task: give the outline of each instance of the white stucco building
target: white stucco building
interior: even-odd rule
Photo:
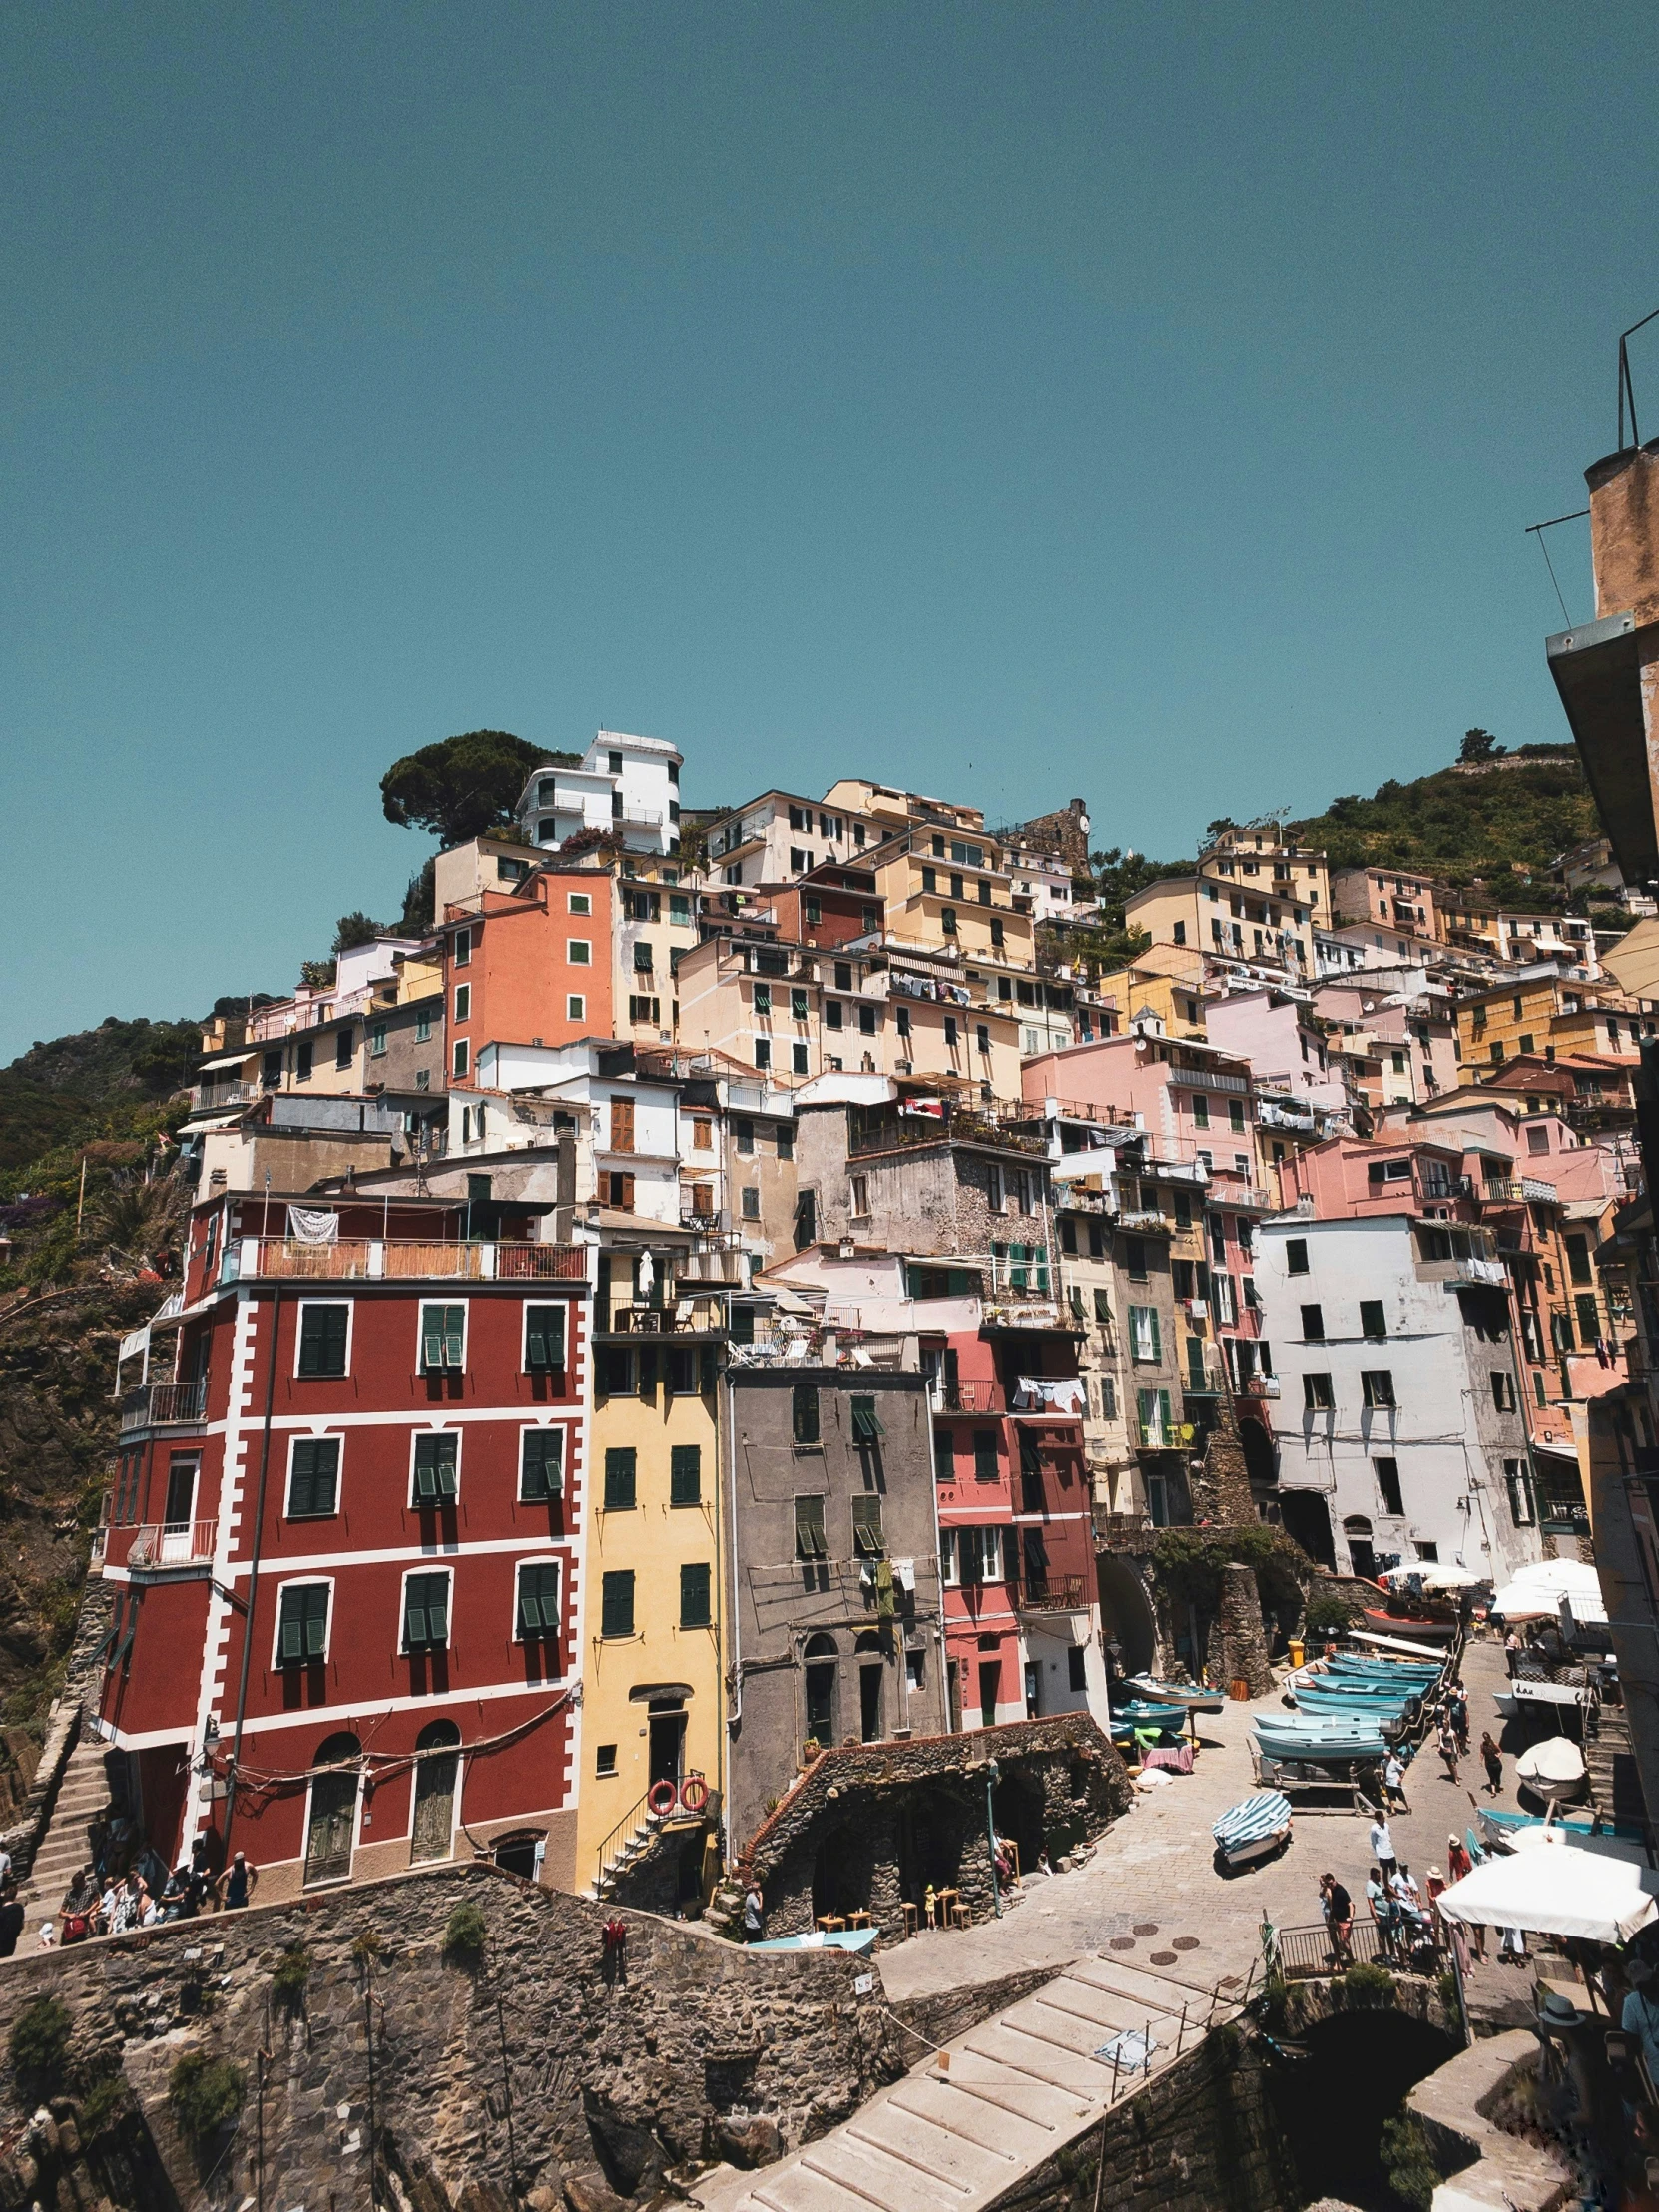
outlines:
[[[683,757],[677,748],[659,739],[599,730],[578,767],[549,763],[538,766],[527,780],[517,814],[527,840],[555,851],[580,830],[620,830],[628,850],[669,856],[679,850],[679,780]]]

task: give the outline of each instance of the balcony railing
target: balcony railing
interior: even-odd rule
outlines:
[[[226,1280],[269,1278],[333,1281],[419,1279],[473,1281],[587,1280],[587,1247],[528,1243],[429,1243],[416,1241],[342,1240],[332,1244],[309,1244],[271,1238],[245,1239],[227,1255]]]
[[[1042,1158],[1048,1153],[1045,1138],[1016,1133],[979,1116],[947,1111],[944,1115],[909,1117],[853,1132],[848,1148],[851,1155],[858,1156],[953,1141],[985,1145]]]
[[[159,1572],[211,1563],[216,1548],[217,1524],[216,1518],[180,1524],[151,1524],[108,1530],[104,1564],[125,1566],[129,1571]]]
[[[1006,1397],[1001,1385],[995,1382],[968,1380],[953,1383],[941,1382],[936,1384],[931,1394],[934,1409],[949,1414],[984,1414],[1003,1413],[1006,1409]]]
[[[123,1432],[151,1426],[198,1423],[206,1418],[207,1382],[199,1382],[160,1383],[140,1387],[126,1394],[121,1401],[120,1427]]]
[[[1014,1593],[1017,1610],[1045,1613],[1082,1610],[1089,1604],[1082,1575],[1067,1575],[1040,1580],[1028,1580]]]
[[[265,1095],[262,1084],[239,1082],[203,1083],[195,1086],[193,1110],[200,1112],[254,1102]]]
[[[1151,1209],[1125,1210],[1119,1217],[1119,1225],[1122,1230],[1131,1233],[1163,1230],[1169,1225],[1161,1211]]]
[[[615,1307],[610,1316],[611,1331],[617,1334],[664,1336],[682,1333],[724,1332],[726,1325],[723,1302],[708,1297],[687,1298],[657,1308],[627,1305]]]

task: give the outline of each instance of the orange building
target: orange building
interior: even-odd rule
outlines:
[[[510,891],[482,890],[476,906],[447,908],[438,928],[444,953],[449,1081],[468,1081],[481,1048],[492,1043],[558,1045],[587,1036],[614,1035],[613,950],[615,880],[607,870],[543,864]]]

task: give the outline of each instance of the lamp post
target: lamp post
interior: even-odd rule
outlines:
[[[996,1840],[992,1807],[992,1792],[1001,1772],[994,1757],[987,1761],[985,1786],[986,1792],[986,1823],[994,1913],[997,1918],[1003,1917],[996,1860]]]

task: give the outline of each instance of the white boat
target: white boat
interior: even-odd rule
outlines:
[[[1494,1703],[1499,1713],[1508,1718],[1516,1718],[1529,1707],[1583,1708],[1591,1702],[1591,1693],[1582,1686],[1516,1679],[1509,1682],[1503,1691],[1494,1692]]]
[[[1571,1800],[1583,1791],[1587,1778],[1585,1763],[1579,1747],[1563,1737],[1555,1736],[1534,1745],[1517,1759],[1516,1770],[1519,1780],[1541,1797]]]

